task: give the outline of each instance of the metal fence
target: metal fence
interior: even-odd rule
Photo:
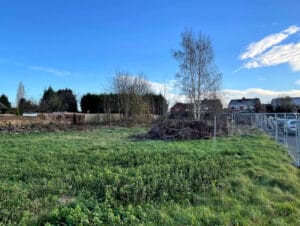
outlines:
[[[249,132],[254,129],[258,129],[268,134],[272,137],[278,142],[284,145],[288,151],[289,155],[293,158],[294,164],[298,167],[300,167],[300,114],[296,113],[229,113],[225,114],[227,122],[228,133],[233,135],[239,133],[243,134]],[[218,120],[219,116],[215,116],[215,128],[217,128]],[[223,115],[223,119],[224,121],[224,113]]]

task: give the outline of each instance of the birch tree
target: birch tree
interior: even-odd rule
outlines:
[[[201,101],[206,98],[209,98],[216,93],[219,88],[222,76],[217,70],[214,61],[214,56],[211,41],[209,37],[201,33],[195,36],[192,31],[185,31],[182,35],[181,48],[177,50],[173,51],[173,55],[179,63],[180,70],[176,76],[182,91],[193,104],[194,116],[195,119],[200,119],[201,115]]]

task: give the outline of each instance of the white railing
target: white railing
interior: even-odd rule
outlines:
[[[229,134],[244,133],[248,131],[252,128],[256,128],[266,133],[272,137],[278,142],[282,143],[287,149],[289,154],[292,158],[296,166],[300,168],[300,114],[296,113],[227,113],[221,115],[225,115],[227,119],[228,130]],[[214,126],[216,127],[218,120],[218,116],[216,122]]]

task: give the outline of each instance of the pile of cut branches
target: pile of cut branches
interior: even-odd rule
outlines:
[[[214,136],[214,125],[213,121],[207,120],[180,120],[168,119],[166,120],[158,120],[153,123],[149,131],[144,135],[137,137],[140,138],[149,139],[172,140],[179,140],[202,139],[208,139]],[[226,123],[218,123],[216,133],[217,136],[224,135],[228,134],[228,131]]]

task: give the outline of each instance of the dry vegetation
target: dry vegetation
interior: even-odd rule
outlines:
[[[181,140],[202,139],[206,139],[210,138],[214,136],[214,122],[211,120],[184,120],[170,119],[166,120],[162,119],[158,120],[152,124],[150,130],[145,134],[139,135],[136,137],[142,139],[175,140]],[[216,136],[223,136],[228,134],[228,129],[227,125],[224,121],[222,122],[218,122],[216,131]]]

